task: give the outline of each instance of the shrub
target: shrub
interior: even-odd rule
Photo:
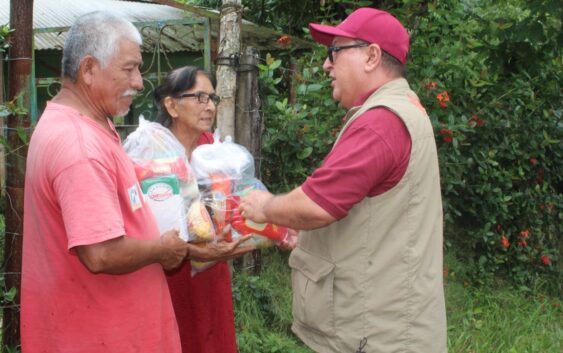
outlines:
[[[411,81],[430,113],[435,129],[439,152],[448,240],[465,250],[475,264],[478,275],[502,273],[524,284],[540,274],[559,271],[554,263],[559,262],[558,237],[562,232],[562,175],[561,171],[563,128],[561,121],[561,52],[557,42],[560,38],[560,9],[550,13],[553,2],[487,1],[464,2],[436,1],[426,8],[424,16],[410,16],[413,33],[411,48]]]

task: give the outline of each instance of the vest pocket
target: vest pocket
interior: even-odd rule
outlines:
[[[335,265],[323,259],[317,257],[299,248],[293,250],[289,259],[289,266],[293,269],[292,274],[293,304],[293,316],[296,321],[314,330],[322,333],[326,335],[334,335],[334,303],[333,299],[334,269]]]

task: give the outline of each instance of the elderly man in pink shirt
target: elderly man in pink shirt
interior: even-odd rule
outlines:
[[[180,239],[177,229],[160,234],[154,217],[143,198],[132,163],[122,148],[111,117],[126,114],[136,93],[143,89],[140,67],[142,63],[140,47],[141,37],[137,29],[129,22],[105,12],[95,12],[81,16],[69,30],[63,53],[63,84],[61,90],[47,106],[31,138],[26,169],[21,310],[21,329],[22,351],[26,353],[95,353],[100,352],[181,353],[178,329],[165,276],[163,270],[177,267],[188,257],[202,260],[227,255],[235,249],[237,242],[206,248],[199,248]]]

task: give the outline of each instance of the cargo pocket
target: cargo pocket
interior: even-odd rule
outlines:
[[[300,248],[296,248],[292,253],[289,259],[289,266],[293,269],[292,274],[293,306],[293,316],[296,321],[316,331],[329,335],[334,335],[334,307],[333,294],[334,272],[335,264],[314,256]]]

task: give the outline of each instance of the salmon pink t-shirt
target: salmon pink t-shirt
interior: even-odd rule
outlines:
[[[159,264],[152,264],[131,273],[122,275],[92,274],[80,261],[73,248],[80,245],[94,244],[125,235],[129,237],[144,240],[160,237],[154,217],[145,203],[130,160],[122,149],[120,139],[115,130],[109,132],[93,120],[68,107],[49,102],[31,138],[26,166],[21,307],[21,329],[22,351],[26,353],[92,353],[105,352],[128,353],[181,353],[179,334],[164,273]]]

